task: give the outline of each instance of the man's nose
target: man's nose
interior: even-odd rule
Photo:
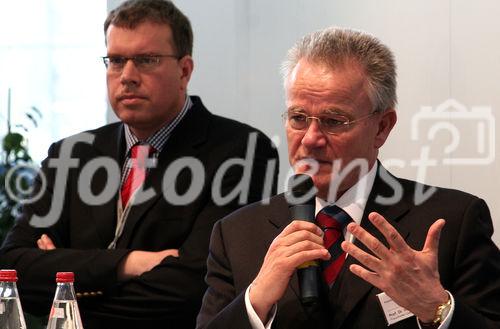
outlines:
[[[302,144],[309,148],[317,148],[326,145],[326,137],[325,133],[321,130],[319,122],[317,118],[311,118],[309,125],[306,130],[302,139]]]
[[[121,84],[134,85],[139,85],[141,81],[141,77],[140,73],[133,60],[129,59],[125,64],[121,73],[120,80]]]

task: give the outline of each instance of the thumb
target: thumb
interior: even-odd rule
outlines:
[[[170,256],[177,257],[179,257],[179,253],[178,249],[166,249],[160,252],[161,253],[163,258]]]
[[[423,249],[423,251],[428,252],[432,252],[437,254],[439,246],[439,242],[441,231],[445,224],[445,220],[443,219],[439,219],[433,223],[429,229],[427,235],[425,243]]]

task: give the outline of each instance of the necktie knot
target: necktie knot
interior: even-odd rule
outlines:
[[[131,155],[132,157],[136,157],[140,154],[151,155],[155,150],[155,148],[149,144],[145,144],[137,143],[131,147]]]
[[[139,144],[139,143],[132,146],[130,155],[131,167],[130,171],[122,187],[121,193],[122,201],[122,205],[126,205],[128,202],[132,194],[137,190],[140,185],[142,185],[145,179],[147,168],[151,167],[153,166],[148,163],[150,156],[156,151],[151,145],[147,144]]]
[[[317,215],[316,218],[317,223],[323,230],[332,229],[343,231],[346,226],[352,221],[352,219],[349,214],[348,214],[341,208],[335,205],[325,206]]]
[[[131,155],[130,157],[132,161],[132,167],[136,166],[142,166],[144,169],[146,166],[146,161],[155,151],[154,147],[148,144],[139,144],[139,143],[132,146],[131,151]]]

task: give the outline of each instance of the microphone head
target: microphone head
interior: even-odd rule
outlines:
[[[317,190],[314,184],[312,179],[309,175],[303,174],[297,174],[292,176],[291,176],[288,182],[289,191],[285,195],[288,202],[291,206],[295,205],[306,204],[314,205]]]

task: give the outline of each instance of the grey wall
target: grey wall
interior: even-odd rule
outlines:
[[[176,0],[176,4],[190,17],[195,32],[195,70],[190,87],[190,93],[202,95],[206,106],[215,113],[242,120],[258,127],[278,142],[281,159],[281,190],[288,167],[285,138],[280,115],[285,109],[279,67],[287,49],[300,37],[314,30],[333,25],[361,29],[376,35],[394,51],[398,65],[398,123],[381,155],[381,159],[397,175],[436,185],[462,189],[486,199],[490,207],[496,229],[494,239],[500,246],[500,203],[496,188],[500,182],[500,162],[490,156],[500,153],[500,146],[494,143],[497,138],[489,134],[500,102],[498,77],[500,72],[500,23],[498,17],[500,2],[495,0],[404,0],[347,0],[343,1],[311,0]],[[418,128],[420,134],[417,140],[412,140],[412,122],[423,106],[435,107],[450,99],[455,99],[458,103],[448,102],[444,116],[435,120],[421,119]],[[458,128],[459,133],[456,148],[447,154],[444,149],[456,138],[446,130],[441,130],[432,141],[427,138],[427,132],[440,121]],[[428,147],[429,157],[436,165],[428,168],[425,177],[419,174],[415,163]],[[491,117],[483,116],[475,106],[485,106],[490,109]],[[447,164],[447,159],[458,159],[459,164]],[[450,113],[468,111],[470,116]],[[110,1],[112,6],[121,1]],[[483,144],[478,144],[477,140],[482,138]]]

